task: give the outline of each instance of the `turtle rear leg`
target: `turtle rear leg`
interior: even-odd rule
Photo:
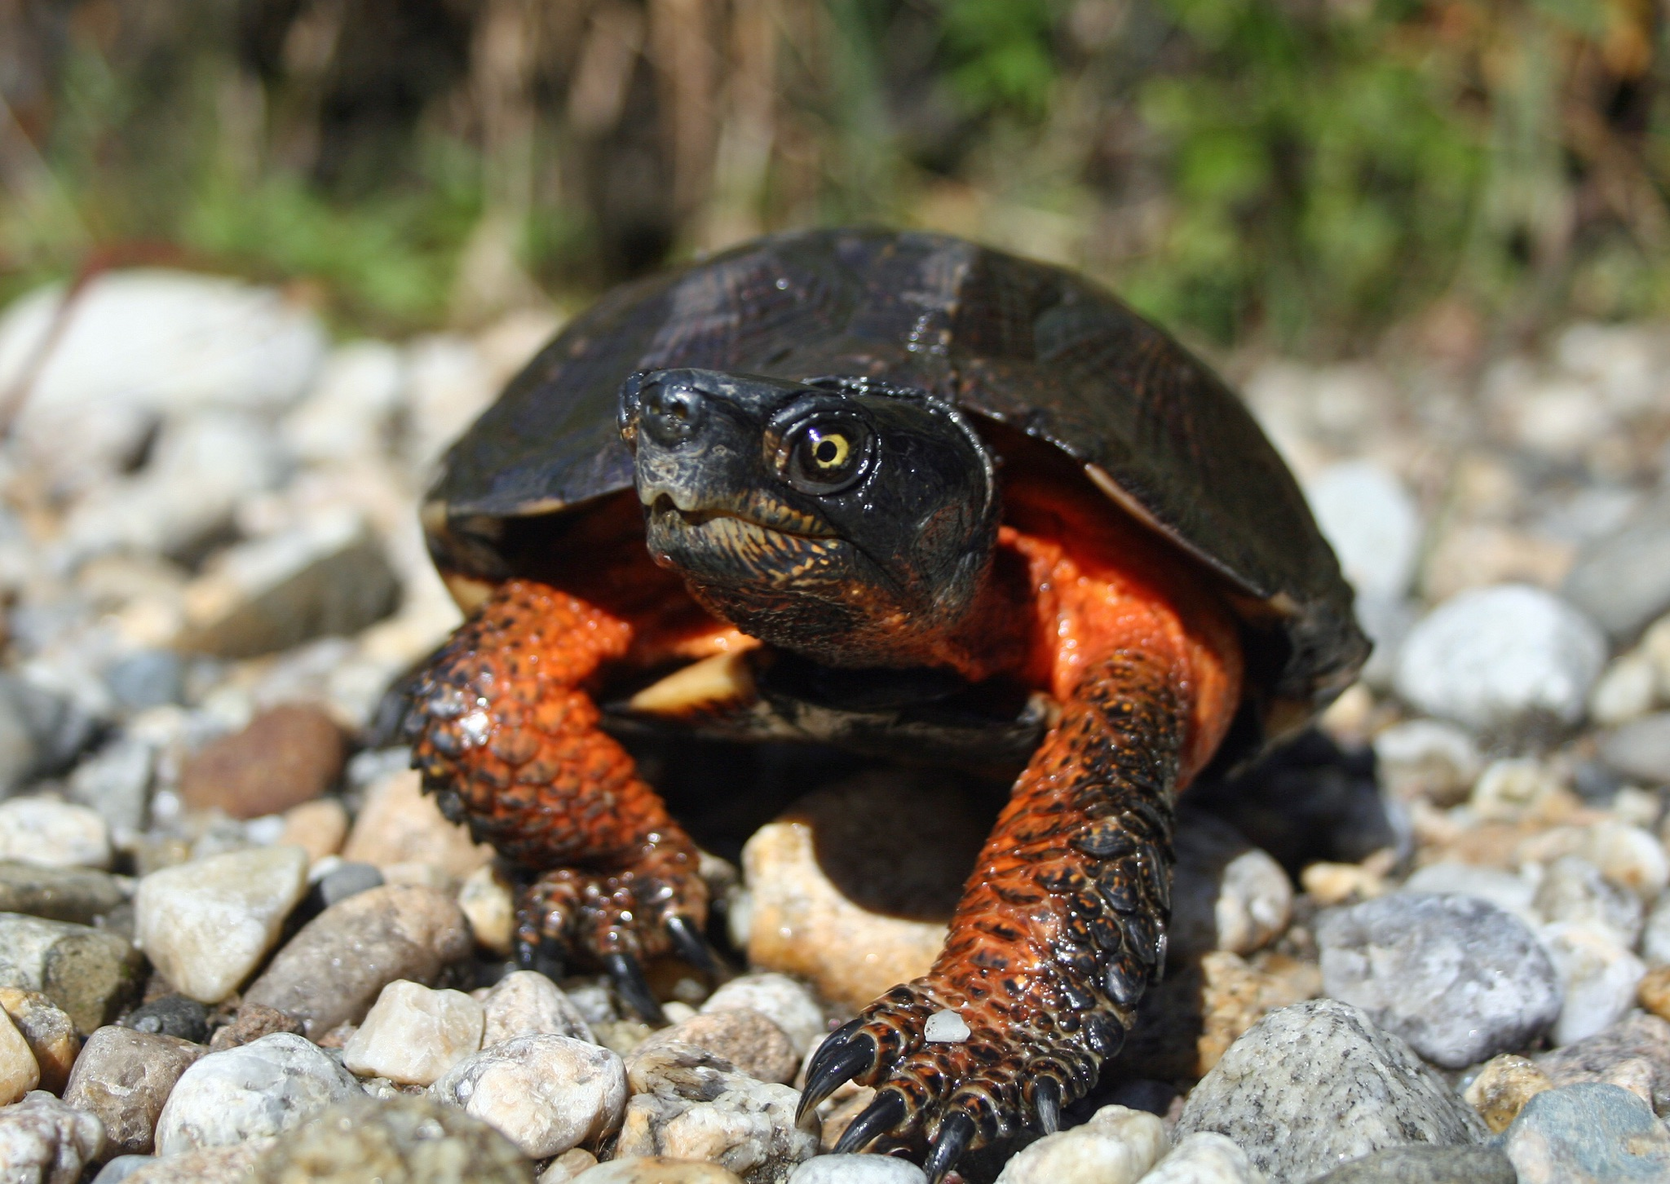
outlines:
[[[1140,649],[1120,649],[1088,669],[1058,723],[1032,760],[984,847],[953,921],[945,948],[927,976],[893,989],[825,1042],[811,1064],[802,1107],[811,1107],[849,1077],[880,1089],[874,1103],[846,1130],[840,1151],[927,1145],[929,1177],[937,1181],[965,1149],[1007,1136],[1026,1124],[1048,1132],[1058,1126],[1060,1110],[1093,1087],[1102,1061],[1118,1052],[1145,987],[1163,971],[1169,903],[1173,795],[1183,770],[1190,713],[1177,661]]]
[[[468,822],[476,839],[490,842],[508,860],[540,875],[520,896],[516,937],[519,957],[528,962],[542,941],[553,941],[566,952],[584,952],[610,970],[630,1004],[653,1017],[659,1010],[642,984],[641,961],[672,950],[696,955],[708,907],[695,844],[670,816],[656,792],[638,776],[630,754],[599,728],[600,714],[586,689],[603,665],[625,658],[635,642],[631,623],[571,594],[531,580],[507,581],[458,631],[414,683],[405,729],[414,746],[413,760],[449,818]]]

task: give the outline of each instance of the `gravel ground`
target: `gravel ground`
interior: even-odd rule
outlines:
[[[871,772],[751,805],[732,796],[707,809],[715,853],[704,867],[745,974],[718,988],[671,964],[653,974],[673,1025],[652,1033],[595,976],[552,977],[507,966],[511,896],[489,858],[421,796],[402,749],[376,747],[382,693],[459,620],[425,556],[414,509],[436,457],[555,325],[528,313],[476,334],[333,344],[312,314],[275,291],[176,272],[100,276],[62,317],[58,292],[35,293],[0,312],[0,397],[29,392],[0,451],[0,584],[8,646],[0,678],[0,1179],[52,1182],[413,1181],[921,1183],[909,1163],[825,1154],[869,1096],[848,1086],[797,1129],[795,1081],[823,1033],[883,988],[924,970],[991,809],[953,783]],[[1476,371],[1418,353],[1320,369],[1267,358],[1235,363],[1246,397],[1301,479],[1356,588],[1376,657],[1316,730],[1238,780],[1191,791],[1180,827],[1172,970],[1116,1067],[1059,1134],[968,1162],[965,1178],[1028,1184],[1665,1180],[1670,1172],[1670,866],[1663,815],[1670,759],[1670,327],[1579,325]]]

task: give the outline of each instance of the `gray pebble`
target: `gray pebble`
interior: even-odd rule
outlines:
[[[155,1138],[158,1154],[167,1155],[203,1148],[224,1147],[291,1130],[327,1104],[363,1095],[355,1079],[320,1048],[294,1034],[275,1034],[236,1048],[205,1055],[185,1070],[169,1096],[158,1119]]]
[[[1670,964],[1670,892],[1661,895],[1649,912],[1643,927],[1640,947],[1644,959],[1649,968]]]
[[[110,932],[72,924],[0,912],[0,985],[40,991],[67,1013],[84,1035],[113,1020],[139,991],[142,959],[130,942]]]
[[[1586,547],[1578,556],[1563,585],[1562,594],[1594,619],[1618,645],[1627,644],[1656,617],[1670,608],[1670,494],[1662,495],[1638,509],[1620,528]]]
[[[107,1162],[90,1184],[120,1184],[139,1170],[155,1163],[155,1158],[148,1155],[121,1155]]]
[[[430,887],[394,884],[364,891],[326,909],[289,940],[245,993],[244,1000],[275,1008],[303,1020],[308,1037],[316,1039],[340,1023],[361,1021],[384,987],[397,978],[432,984],[443,967],[466,957],[474,944],[468,922],[454,900]]]
[[[1607,653],[1606,637],[1584,614],[1548,592],[1526,585],[1502,585],[1459,593],[1417,623],[1402,647],[1395,683],[1402,699],[1428,714],[1451,719],[1483,734],[1551,721],[1567,726],[1581,719],[1590,688],[1599,674]]]
[[[1325,993],[1365,1010],[1379,1026],[1404,1038],[1423,1058],[1448,1068],[1460,1068],[1535,1043],[1560,1015],[1561,997],[1553,966],[1528,925],[1493,905],[1473,897],[1400,893],[1325,913],[1316,926]]]
[[[1602,737],[1600,743],[1600,757],[1608,766],[1623,775],[1649,785],[1670,784],[1670,712],[1659,712],[1627,723]]]
[[[360,1184],[370,1180],[398,1181],[402,1184],[533,1184],[533,1165],[502,1133],[458,1110],[420,1096],[398,1096],[386,1099],[352,1098],[321,1110],[264,1153],[256,1168],[260,1178],[278,1184]]]
[[[1517,1184],[1514,1165],[1502,1151],[1493,1147],[1448,1147],[1440,1148],[1410,1146],[1388,1148],[1347,1164],[1316,1180],[1311,1184]]]
[[[385,882],[381,871],[372,864],[357,862],[343,862],[334,868],[319,881],[317,889],[324,906],[328,907],[367,890],[381,886]]]
[[[97,811],[112,829],[131,832],[140,830],[145,824],[156,756],[150,744],[136,738],[118,737],[76,766],[68,781],[67,796],[71,801]]]
[[[184,693],[184,662],[180,655],[170,650],[145,650],[119,658],[104,670],[104,680],[112,696],[121,707],[136,712],[181,701]]]
[[[1259,1169],[1280,1180],[1306,1180],[1384,1147],[1413,1143],[1447,1146],[1474,1144],[1488,1133],[1477,1115],[1401,1038],[1379,1029],[1365,1013],[1345,1003],[1324,998],[1269,1013],[1235,1043],[1189,1095],[1175,1130],[1176,1139],[1205,1129],[1223,1133],[1244,1149]]]
[[[1415,573],[1422,526],[1414,500],[1397,477],[1372,461],[1350,461],[1330,466],[1305,485],[1305,493],[1321,530],[1338,557],[1343,572],[1360,596],[1384,599],[1400,597],[1407,592]]]
[[[1645,1103],[1632,1092],[1612,1084],[1574,1084],[1534,1095],[1506,1132],[1501,1145],[1517,1171],[1518,1184],[1622,1184],[1634,1182],[1661,1184],[1670,1177],[1670,1134]]]
[[[96,869],[48,866],[17,861],[0,861],[0,912],[19,913],[53,920],[86,925],[118,908],[129,899],[128,892],[116,877]]]
[[[174,993],[159,997],[135,1009],[122,1019],[122,1025],[137,1032],[163,1035],[201,1044],[209,1037],[208,1009],[202,1002]]]
[[[1398,891],[1406,893],[1460,895],[1485,900],[1532,926],[1541,926],[1544,918],[1531,906],[1537,885],[1526,877],[1502,870],[1451,861],[1440,861],[1418,868],[1404,883]]]
[[[67,1105],[45,1091],[28,1092],[21,1101],[0,1109],[0,1170],[8,1184],[76,1184],[86,1166],[99,1158],[104,1144],[103,1127],[97,1117]]]
[[[1639,897],[1609,882],[1598,867],[1583,858],[1567,855],[1549,865],[1532,899],[1533,906],[1547,923],[1569,922],[1588,929],[1606,932],[1625,948],[1633,947],[1641,932],[1643,921],[1643,908]]]
[[[103,1123],[111,1152],[144,1155],[153,1151],[156,1123],[171,1090],[185,1070],[207,1051],[204,1047],[174,1037],[140,1032],[108,1025],[95,1031],[88,1039],[76,1061],[63,1095],[65,1103],[97,1116]]]

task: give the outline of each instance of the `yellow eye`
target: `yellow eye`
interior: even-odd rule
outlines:
[[[816,467],[825,471],[842,469],[850,453],[850,446],[846,437],[839,433],[812,433],[811,455]]]

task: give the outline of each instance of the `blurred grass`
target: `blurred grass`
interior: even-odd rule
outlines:
[[[1398,326],[1457,320],[1515,336],[1567,317],[1658,315],[1670,301],[1670,112],[1662,19],[1645,0],[556,0],[0,0],[0,296],[104,262],[160,257],[312,286],[341,326],[387,332],[478,321],[529,300],[576,302],[625,275],[769,229],[856,219],[945,229],[1089,270],[1161,320],[1199,338],[1328,354],[1357,347]]]

